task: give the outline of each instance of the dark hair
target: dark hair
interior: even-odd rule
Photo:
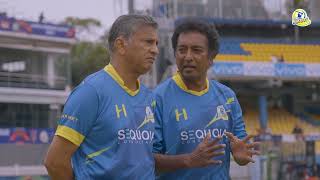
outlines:
[[[210,24],[200,19],[192,19],[188,18],[190,19],[185,19],[180,22],[175,29],[171,39],[174,52],[176,52],[177,44],[179,36],[181,33],[192,32],[198,32],[206,36],[208,41],[208,50],[209,58],[213,58],[218,54],[219,48],[219,42],[218,40],[219,36],[214,24]]]
[[[123,36],[128,39],[139,27],[143,25],[147,25],[151,26],[155,28],[159,28],[157,23],[151,16],[143,15],[136,15],[132,14],[134,15],[123,15],[117,18],[113,24],[109,32],[108,41],[108,45],[110,52],[112,52],[114,47],[114,43],[116,39],[120,36]]]

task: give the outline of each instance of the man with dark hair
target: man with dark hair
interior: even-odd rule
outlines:
[[[247,144],[252,136],[247,136],[244,123],[242,117],[241,108],[237,100],[235,93],[229,88],[215,81],[207,80],[207,71],[213,63],[212,61],[218,53],[218,34],[214,27],[205,22],[192,20],[186,20],[177,26],[172,37],[172,44],[174,51],[178,72],[172,77],[157,87],[154,91],[154,96],[156,104],[155,109],[155,138],[154,149],[156,165],[160,179],[205,179],[220,180],[229,179],[230,153],[232,153],[235,160],[239,165],[245,165],[250,162],[254,162],[251,156],[260,153],[253,149],[258,143]]]
[[[154,122],[153,113],[151,109],[151,93],[139,82],[138,77],[150,70],[158,52],[157,24],[150,16],[136,15],[122,15],[111,26],[108,42],[111,55],[111,62],[103,69],[90,75],[77,87],[73,90],[66,103],[54,137],[45,160],[45,165],[51,178],[54,180],[81,179],[85,180],[94,179],[134,179],[138,180],[143,179],[154,179],[154,160],[152,154],[152,142],[154,135]]]

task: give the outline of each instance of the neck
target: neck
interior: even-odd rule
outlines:
[[[128,64],[128,62],[126,62],[120,58],[114,57],[110,58],[112,59],[111,62],[110,62],[117,72],[124,82],[124,85],[129,88],[129,89],[134,91],[138,89],[138,85],[137,82],[139,75],[139,74],[133,71]]]
[[[189,90],[191,90],[199,92],[207,88],[207,84],[206,79],[208,78],[204,77],[196,80],[192,79],[193,80],[184,79],[182,76],[182,79],[185,84]]]

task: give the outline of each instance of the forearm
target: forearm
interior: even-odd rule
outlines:
[[[163,172],[174,171],[179,169],[188,168],[189,166],[189,154],[173,155],[155,154],[154,153],[155,163],[155,164],[157,172]]]
[[[52,180],[73,180],[74,178],[73,174],[73,170],[71,166],[71,163],[63,163],[65,164],[56,165],[52,165],[46,166],[47,170],[49,175]]]
[[[54,137],[50,146],[49,147],[48,152],[45,158],[44,163],[44,164],[47,169],[48,173],[52,180],[72,180],[74,179],[72,166],[71,164],[71,160],[73,153],[77,150],[78,146],[65,139],[62,137],[58,136],[54,136]]]

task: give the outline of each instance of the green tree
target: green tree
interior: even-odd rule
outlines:
[[[79,34],[85,31],[88,32],[90,32],[90,29],[94,27],[101,27],[101,22],[99,20],[92,18],[83,18],[85,19],[74,17],[68,17],[61,23],[65,24],[69,24],[67,25],[74,26]]]
[[[110,60],[108,51],[103,42],[99,41],[93,42],[85,41],[81,41],[78,39],[76,43],[72,48],[70,54],[72,74],[71,73],[72,85],[73,87],[77,86],[84,78],[90,74],[95,72],[103,68],[107,64],[108,64]],[[67,17],[63,22],[64,24],[68,24],[75,27],[77,33],[81,33],[86,32],[84,33],[90,34],[90,29],[96,27],[101,27],[101,21],[91,18],[87,18],[83,19],[75,17]]]
[[[71,51],[71,56],[72,78],[72,86],[74,87],[78,85],[84,78],[90,74],[95,72],[101,69],[107,64],[108,64],[110,60],[108,51],[103,44],[94,42],[80,42],[73,46],[73,47]]]

